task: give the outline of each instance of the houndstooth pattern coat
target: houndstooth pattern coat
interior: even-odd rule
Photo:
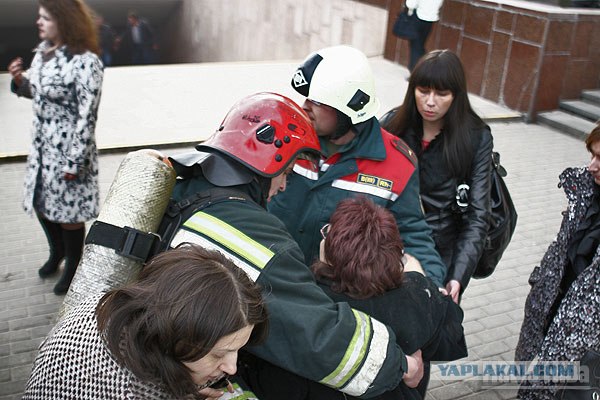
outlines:
[[[32,141],[28,158],[24,189],[23,207],[27,213],[32,214],[34,210],[50,221],[61,223],[73,223],[84,222],[97,217],[99,209],[98,168],[95,129],[103,79],[103,67],[98,57],[89,51],[81,54],[72,54],[65,45],[46,55],[49,44],[43,41],[38,47],[31,65],[21,86],[11,88],[17,95],[31,98],[33,110]],[[77,175],[77,179],[70,181],[64,179],[65,172]]]
[[[532,287],[525,304],[525,314],[515,355],[515,360],[528,361],[536,358],[540,361],[573,361],[580,360],[589,348],[600,352],[600,246],[597,250],[591,264],[583,271],[571,285],[549,325],[546,335],[544,335],[544,326],[550,318],[550,310],[559,292],[559,288],[567,263],[567,251],[570,240],[585,217],[594,195],[594,180],[586,168],[567,168],[560,176],[560,184],[567,195],[568,203],[559,232],[555,241],[550,245],[539,266],[535,268],[528,280]],[[522,399],[553,399],[558,388],[544,388],[544,384],[522,385],[518,396]]]
[[[175,400],[174,396],[170,395],[162,385],[141,380],[125,367],[120,365],[107,347],[97,325],[95,310],[102,294],[90,297],[67,313],[56,325],[41,344],[32,369],[22,400],[76,399],[81,400]]]

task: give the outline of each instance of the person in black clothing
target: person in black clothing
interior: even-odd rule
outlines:
[[[449,297],[442,295],[434,283],[427,279],[418,261],[404,252],[404,248],[393,213],[363,196],[342,200],[331,217],[330,222],[321,229],[320,259],[311,268],[320,287],[335,301],[347,302],[353,307],[374,316],[389,325],[396,335],[397,343],[408,352],[421,351],[426,373],[418,387],[413,389],[402,383],[392,390],[373,399],[424,399],[428,381],[429,361],[451,361],[468,355],[462,326],[463,312]],[[243,376],[258,397],[263,400],[285,399],[290,400],[350,399],[355,397],[347,396],[317,382],[310,381],[266,362],[245,356],[244,361]]]
[[[469,101],[464,71],[460,58],[448,50],[436,50],[425,55],[417,64],[411,74],[408,87],[403,104],[384,115],[380,121],[383,127],[393,134],[402,138],[418,156],[419,164],[420,192],[427,222],[432,230],[436,248],[447,268],[445,288],[457,303],[470,280],[483,251],[491,211],[490,196],[493,140],[490,129],[473,110]]]
[[[154,31],[148,21],[140,17],[136,11],[129,11],[127,19],[128,23],[127,29],[117,40],[117,47],[124,52],[127,52],[130,56],[130,62],[133,64],[151,64],[156,62],[156,53],[158,49],[155,37]]]
[[[101,53],[101,57],[104,67],[112,66],[113,62],[113,54],[115,43],[115,33],[111,26],[105,22],[104,18],[100,14],[95,17],[97,26],[99,41]]]

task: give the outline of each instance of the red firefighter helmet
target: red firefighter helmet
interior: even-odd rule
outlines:
[[[225,117],[218,130],[206,141],[196,146],[197,151],[205,151],[216,150],[233,158],[260,175],[269,178],[280,175],[289,164],[293,160],[301,153],[308,152],[319,154],[320,150],[319,141],[308,116],[304,110],[289,98],[273,93],[264,92],[254,94],[241,99],[233,106]]]

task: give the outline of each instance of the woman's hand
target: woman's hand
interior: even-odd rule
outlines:
[[[403,381],[408,387],[412,388],[416,388],[420,382],[423,377],[424,371],[422,356],[420,348],[414,353],[410,355],[406,355],[407,363],[407,370],[403,376]]]
[[[206,388],[201,390],[200,389],[199,393],[204,396],[206,396],[206,400],[211,400],[220,398],[224,393],[223,390],[210,388]]]
[[[206,396],[206,400],[208,400],[219,399],[225,392],[230,393],[234,393],[234,388],[232,384],[229,380],[226,380],[227,384],[225,388],[219,389],[217,389],[209,387],[199,390],[199,394]]]
[[[458,305],[460,291],[461,289],[461,283],[456,280],[450,280],[446,285],[446,289],[454,302]]]
[[[17,86],[21,86],[22,82],[23,66],[23,59],[20,57],[18,57],[14,59],[9,63],[8,70]]]

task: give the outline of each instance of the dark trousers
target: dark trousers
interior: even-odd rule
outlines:
[[[409,69],[411,72],[418,61],[425,53],[425,44],[428,37],[431,31],[433,23],[417,19],[416,29],[417,31],[417,38],[409,41],[410,47],[410,52]]]
[[[151,44],[133,44],[132,51],[132,63],[135,64],[142,65],[155,63],[154,50]]]

